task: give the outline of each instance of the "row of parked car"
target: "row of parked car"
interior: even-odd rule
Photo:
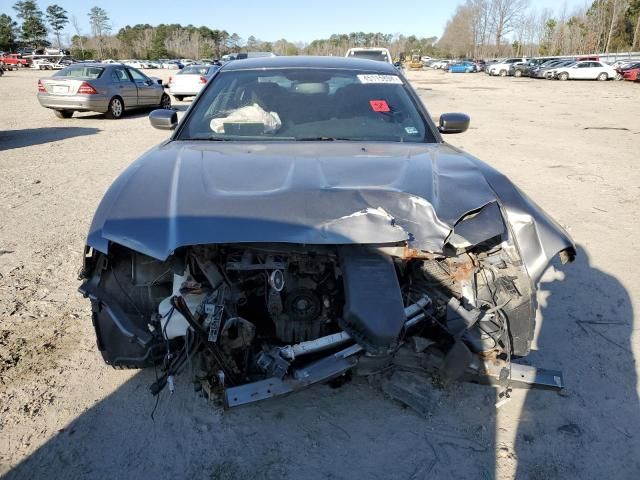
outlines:
[[[511,58],[488,63],[485,71],[488,75],[497,76],[508,76],[538,78],[542,79],[573,80],[597,80],[601,81],[612,80],[626,80],[639,81],[640,61],[618,61],[612,64],[601,61],[598,56],[584,56],[582,57],[550,57],[529,59],[521,58]]]
[[[34,53],[20,53],[0,52],[0,62],[5,70],[16,70],[20,68],[28,68],[42,70],[57,70],[62,69],[73,63],[83,63],[94,62],[93,60],[87,61],[79,61],[72,58],[68,53],[60,52],[36,54]],[[192,65],[214,65],[217,61],[209,59],[195,60],[182,58],[184,59],[161,59],[156,61],[129,59],[121,60],[106,59],[101,63],[112,64],[123,64],[133,68],[144,69],[160,69],[181,70],[185,67]]]
[[[101,63],[121,63],[133,68],[146,69],[160,69],[181,70],[186,67],[193,65],[209,66],[214,65],[220,65],[229,61],[251,58],[276,56],[271,52],[243,52],[239,53],[229,54],[223,56],[220,61],[212,59],[205,59],[195,60],[186,58],[174,59],[160,59],[157,61],[131,59],[119,60],[107,59]]]
[[[425,67],[429,67],[435,69],[439,69],[451,72],[452,73],[474,73],[484,71],[487,63],[483,60],[466,59],[454,60],[435,60],[435,59],[425,63]]]
[[[566,80],[623,80],[640,81],[640,59],[620,61],[611,64],[601,61],[598,56],[583,56],[581,57],[555,57],[533,58],[529,59],[521,57],[485,61],[468,59],[456,60],[433,60],[424,65],[436,69],[440,69],[455,73],[467,73],[484,72],[491,76],[508,76]]]
[[[102,63],[115,64],[124,64],[133,68],[144,69],[160,69],[181,70],[186,67],[192,65],[210,65],[216,62],[210,59],[195,60],[183,58],[184,59],[160,59],[157,61],[130,59],[118,60],[108,59],[103,61]]]

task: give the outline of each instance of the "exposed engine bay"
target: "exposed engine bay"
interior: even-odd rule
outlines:
[[[228,407],[291,392],[305,386],[337,377],[357,366],[358,373],[368,374],[392,368],[396,354],[409,345],[423,345],[418,351],[438,359],[435,365],[442,376],[456,379],[468,374],[476,361],[477,372],[508,385],[510,379],[511,357],[528,355],[534,330],[535,306],[534,288],[516,249],[497,238],[449,256],[417,252],[401,245],[363,246],[276,244],[207,245],[183,248],[163,262],[114,244],[107,255],[89,248],[86,255],[81,291],[91,299],[98,346],[106,363],[119,368],[137,368],[158,365],[158,379],[150,388],[154,395],[166,387],[173,392],[177,374],[188,375],[210,395],[220,393]]]

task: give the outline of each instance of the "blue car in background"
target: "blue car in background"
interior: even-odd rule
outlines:
[[[477,65],[472,62],[464,61],[462,62],[458,62],[450,65],[448,71],[451,73],[471,73],[477,71]]]

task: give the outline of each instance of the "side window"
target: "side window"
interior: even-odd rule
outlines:
[[[598,62],[591,62],[591,67],[602,67],[602,64]]]
[[[589,62],[583,62],[578,64],[578,68],[588,68],[589,66]]]
[[[117,68],[113,70],[112,75],[112,79],[117,82],[129,82],[130,80],[126,72],[123,68]]]
[[[145,76],[140,72],[134,69],[128,67],[128,71],[135,82],[146,82],[147,78],[146,76]]]

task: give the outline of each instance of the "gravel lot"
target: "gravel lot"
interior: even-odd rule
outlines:
[[[568,386],[565,393],[515,391],[511,401],[496,411],[493,388],[459,383],[445,390],[433,389],[426,418],[388,398],[374,385],[357,378],[337,389],[321,385],[290,397],[226,412],[198,397],[181,377],[175,396],[162,395],[153,421],[150,416],[155,400],[147,393],[154,371],[116,371],[104,365],[96,349],[88,302],[76,292],[84,240],[94,210],[107,187],[129,163],[168,135],[150,127],[144,111],[113,122],[95,114],[79,114],[68,120],[59,120],[36,101],[36,71],[17,71],[0,78],[0,473],[8,478],[189,478],[402,478],[533,478],[640,478],[640,412],[636,357],[640,353],[639,274],[640,128],[640,85],[627,82],[556,82],[428,71],[407,73],[434,116],[447,111],[464,111],[472,116],[471,130],[447,140],[500,168],[572,234],[580,249],[577,262],[547,276],[542,286],[537,349],[526,359],[539,366],[562,369]],[[153,71],[152,75],[167,77],[171,72]]]

